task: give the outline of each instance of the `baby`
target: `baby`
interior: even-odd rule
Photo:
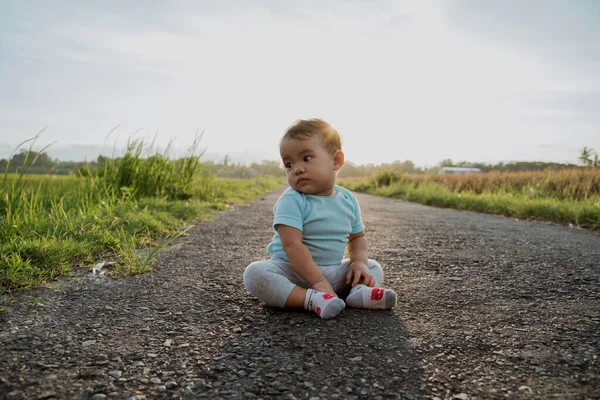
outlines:
[[[248,290],[259,299],[269,305],[288,308],[302,308],[315,312],[323,319],[336,317],[346,305],[356,308],[389,309],[395,306],[397,297],[394,291],[380,287],[383,280],[383,270],[377,262],[367,258],[367,242],[357,199],[348,190],[336,185],[336,177],[344,162],[340,134],[325,121],[319,119],[298,120],[286,131],[280,142],[280,153],[290,186],[279,199],[274,208],[274,238],[267,248],[270,260],[254,262],[245,269],[244,282]],[[349,259],[342,259],[347,245]],[[338,295],[347,294],[345,303]]]

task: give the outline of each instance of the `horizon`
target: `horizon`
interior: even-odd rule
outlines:
[[[278,160],[278,140],[285,129],[297,118],[322,117],[342,134],[346,158],[358,165],[410,160],[417,165],[433,165],[445,159],[489,163],[520,161],[575,163],[584,145],[600,152],[600,24],[600,3],[593,0],[465,1],[442,2],[425,0],[350,2],[333,0],[329,3],[263,0],[243,5],[227,0],[217,3],[182,1],[170,6],[115,2],[88,4],[50,0],[32,7],[16,2],[0,5],[0,87],[0,154],[49,126],[40,138],[40,147],[55,142],[48,155],[58,148],[103,146],[112,128],[120,125],[107,142],[122,145],[131,137],[155,140],[163,148],[175,137],[175,146],[187,146],[199,130],[206,132],[199,146],[211,154],[247,156],[253,161]]]
[[[43,151],[52,159],[61,162],[73,162],[75,163],[96,161],[99,155],[110,158],[122,156],[126,152],[126,147],[115,149],[114,147],[106,146],[82,145],[84,146],[68,146],[64,148],[53,149],[52,145]],[[281,159],[269,159],[261,158],[259,154],[245,152],[229,153],[209,153],[200,147],[201,161],[206,162],[212,162],[216,164],[222,163],[226,157],[230,164],[240,164],[245,166],[249,166],[253,163],[275,162],[280,163]],[[556,161],[528,160],[501,160],[494,162],[485,162],[473,159],[451,159],[454,165],[465,163],[474,164],[497,165],[501,163],[505,164],[524,163],[530,162],[551,163],[579,166],[583,164],[577,159],[571,161],[562,162]],[[409,159],[405,160],[393,160],[389,162],[369,163],[357,163],[352,160],[346,159],[345,163],[349,163],[358,166],[381,165],[408,161],[413,162],[416,168],[426,169],[435,167],[450,158],[446,157],[433,164],[418,164]],[[0,160],[7,159],[13,155],[24,151],[28,151],[28,148],[19,148],[17,152],[6,153],[6,148],[0,143]],[[81,153],[83,152],[94,156],[81,159],[76,159],[64,157],[65,154]],[[186,153],[185,149],[169,153],[169,157],[174,158],[185,157]],[[147,155],[159,153],[164,155],[164,149],[159,148],[147,153]],[[38,152],[42,147],[34,148],[30,151]]]

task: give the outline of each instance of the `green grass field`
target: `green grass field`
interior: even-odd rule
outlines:
[[[246,203],[284,183],[281,178],[219,179],[201,167],[198,156],[191,155],[183,160],[170,160],[159,155],[142,159],[140,143],[134,143],[127,155],[120,159],[107,161],[103,168],[96,171],[86,171],[78,176],[49,176],[5,173],[0,179],[0,293],[7,295],[20,290],[37,287],[60,277],[69,277],[78,269],[91,267],[101,260],[111,261],[110,275],[115,277],[139,274],[149,271],[158,254],[173,244],[175,239],[185,234],[194,222],[211,218],[215,210],[224,210],[231,204]]]

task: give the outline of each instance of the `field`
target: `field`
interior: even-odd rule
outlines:
[[[587,229],[600,230],[600,168],[574,168],[558,171],[514,172],[491,172],[467,175],[443,175],[439,174],[415,175],[381,172],[368,179],[346,179],[339,183],[352,190],[365,193],[397,198],[429,205],[498,214],[521,219],[533,219],[566,224]]]
[[[69,277],[81,269],[88,269],[101,261],[106,261],[106,274],[112,276],[127,276],[149,271],[156,255],[173,244],[175,239],[185,234],[194,222],[209,219],[215,210],[225,210],[229,205],[248,202],[282,184],[282,178],[220,179],[202,166],[197,155],[192,154],[181,160],[171,160],[158,154],[147,158],[141,158],[143,142],[133,142],[125,156],[119,159],[107,159],[105,164],[97,170],[83,170],[76,176],[54,176],[5,173],[0,179],[0,293],[5,295],[20,290],[39,286],[60,277]]]

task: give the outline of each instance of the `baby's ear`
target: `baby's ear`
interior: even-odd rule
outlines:
[[[339,150],[338,150],[333,154],[334,164],[334,170],[336,170],[337,171],[341,169],[344,164],[344,156],[345,158],[343,151]]]

